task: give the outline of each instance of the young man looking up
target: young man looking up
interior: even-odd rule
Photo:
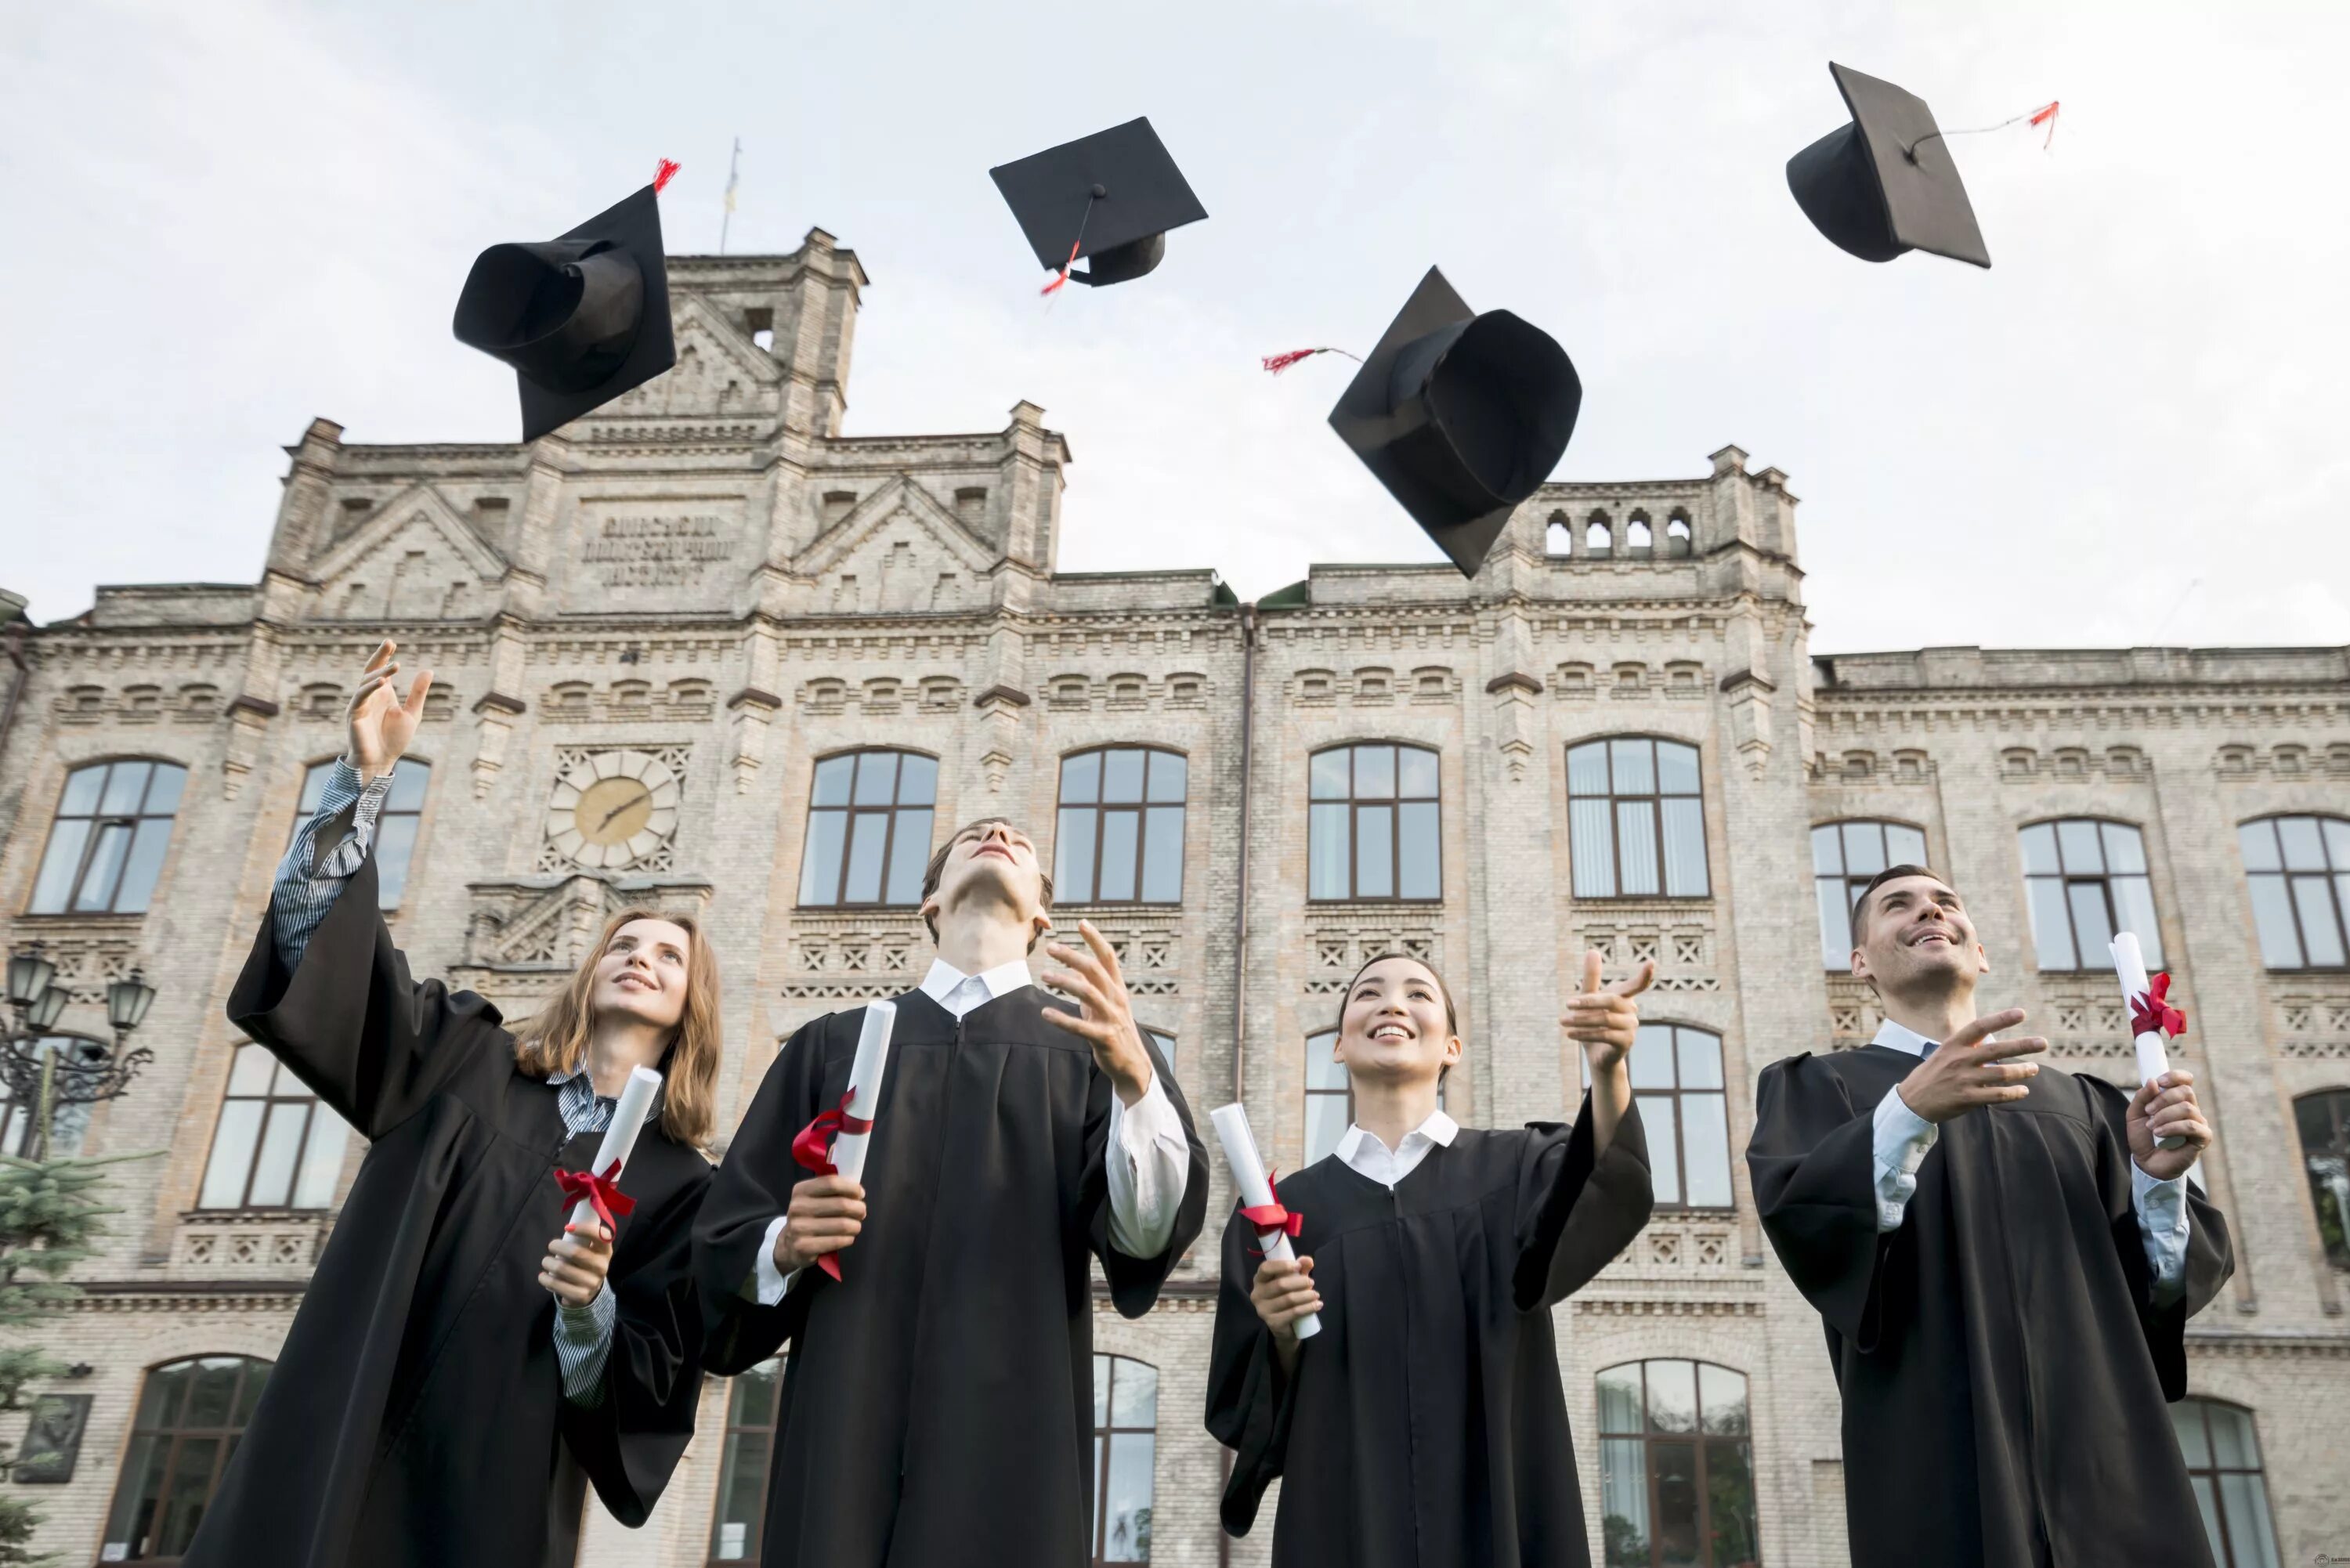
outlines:
[[[1028,837],[1003,819],[983,819],[957,832],[927,868],[921,909],[940,951],[920,988],[896,998],[898,1013],[862,1184],[811,1173],[793,1159],[793,1137],[847,1093],[862,1010],[816,1019],[787,1042],[735,1136],[696,1228],[697,1274],[706,1284],[712,1370],[733,1374],[792,1347],[777,1417],[761,1556],[767,1568],[1079,1568],[1090,1559],[1093,1407],[1089,1258],[1098,1261],[1118,1310],[1139,1317],[1202,1224],[1208,1183],[1205,1157],[1181,1096],[1134,1018],[1114,950],[1087,922],[1084,948],[1048,946],[1059,967],[1035,978],[1075,999],[1076,1007],[1046,999],[1033,981],[1024,956],[1050,925],[1051,887]],[[840,1281],[807,1266],[837,1252]]]
[[[1822,1315],[1841,1393],[1848,1530],[1855,1564],[2209,1563],[2205,1534],[2164,1404],[2185,1395],[2184,1322],[2214,1297],[2233,1267],[2224,1219],[2183,1179],[2211,1137],[2188,1070],[2175,1069],[2135,1093],[2024,1059],[2046,1050],[2045,1040],[1993,1038],[2024,1020],[2021,1009],[1977,1016],[1977,982],[1991,968],[1958,892],[1924,867],[1895,866],[1865,888],[1855,911],[1851,971],[1876,988],[1886,1023],[1867,1047],[1780,1061],[1762,1072],[1748,1160],[1763,1226],[1794,1282]]]

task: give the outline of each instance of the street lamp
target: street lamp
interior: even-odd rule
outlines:
[[[109,1022],[115,1036],[111,1051],[89,1050],[61,1055],[65,1042],[49,1035],[71,996],[68,988],[56,982],[56,966],[37,942],[9,955],[6,967],[6,999],[16,1021],[14,1029],[0,1038],[0,1082],[12,1106],[27,1107],[31,1117],[31,1158],[47,1159],[52,1122],[59,1106],[93,1104],[120,1096],[153,1057],[148,1049],[125,1050],[130,1036],[142,1023],[157,994],[139,970],[108,986],[106,999]]]

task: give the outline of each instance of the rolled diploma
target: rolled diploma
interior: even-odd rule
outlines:
[[[857,1120],[871,1121],[878,1105],[894,1026],[895,1002],[881,1000],[868,1004],[864,1013],[858,1044],[852,1064],[850,1077],[851,1098],[847,1114]],[[861,1179],[871,1134],[843,1131],[836,1136],[829,1157],[837,1172],[854,1182]]]
[[[2150,981],[2136,934],[2125,930],[2111,940],[2110,950],[2124,994],[2126,1020],[2134,1000],[2150,993]],[[2138,1077],[2142,1085],[2169,1071],[2166,1036],[2158,1029],[2133,1036]],[[2182,1147],[2185,1138],[2175,1136],[2159,1140],[2158,1147],[2166,1149]]]
[[[633,1068],[629,1081],[623,1088],[592,1167],[593,1173],[603,1174],[617,1162],[623,1173],[652,1099],[663,1082],[659,1072],[640,1065]],[[567,1223],[567,1229],[595,1223],[595,1210],[589,1202],[583,1200],[575,1205]]]
[[[1275,1201],[1271,1184],[1255,1146],[1243,1105],[1232,1104],[1212,1110],[1211,1118],[1245,1208],[1261,1208]],[[1288,1235],[1277,1231],[1269,1237],[1259,1234],[1266,1258],[1294,1262],[1295,1254]],[[1292,1333],[1300,1340],[1312,1337],[1319,1332],[1318,1314],[1308,1314],[1295,1321]]]

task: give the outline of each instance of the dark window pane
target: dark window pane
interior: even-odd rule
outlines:
[[[188,1402],[177,1423],[182,1428],[214,1429],[226,1427],[233,1406],[240,1363],[234,1359],[213,1358],[198,1362],[192,1380]]]
[[[1617,869],[1620,895],[1627,897],[1654,896],[1661,892],[1657,838],[1655,806],[1649,801],[1616,801],[1616,825],[1617,846]]]
[[[920,890],[931,849],[934,813],[928,806],[897,811],[884,903],[911,907],[920,903]]]
[[[1407,803],[1399,806],[1398,895],[1406,898],[1436,898],[1441,897],[1439,834],[1439,807],[1433,801]]]
[[[1102,798],[1105,802],[1137,803],[1142,800],[1145,753],[1139,750],[1121,749],[1106,753],[1103,765]]]
[[[1098,799],[1101,753],[1092,752],[1066,759],[1062,766],[1061,798],[1065,804],[1091,804]]]
[[[220,1439],[216,1438],[183,1438],[179,1441],[165,1490],[161,1522],[156,1532],[153,1554],[160,1557],[183,1556],[196,1532],[211,1493]]]
[[[2343,939],[2335,919],[2334,899],[2326,877],[2320,876],[2297,876],[2292,878],[2293,894],[2301,917],[2302,930],[2306,940],[2308,961],[2315,967],[2339,967],[2345,963]]]
[[[1813,827],[1810,837],[1814,875],[1825,876],[1839,874],[1844,870],[1842,857],[1842,833],[1835,825]]]
[[[2278,1558],[2271,1530],[2264,1486],[2259,1474],[2221,1474],[2218,1478],[2226,1521],[2230,1549],[2236,1568],[2277,1568]]]
[[[887,805],[893,802],[899,758],[897,753],[868,752],[858,756],[854,804],[860,805]]]
[[[2056,851],[2054,826],[2043,823],[2022,829],[2019,838],[2024,869],[2029,874],[2053,874],[2061,869]]]
[[[1349,749],[1341,747],[1315,753],[1310,760],[1310,798],[1315,800],[1344,800],[1348,796],[1350,785]]]
[[[78,770],[68,775],[58,809],[60,815],[87,815],[95,813],[109,771],[106,765],[100,764]]]
[[[146,1556],[145,1544],[160,1503],[163,1465],[167,1460],[171,1439],[144,1433],[132,1439],[119,1474],[119,1488],[109,1517],[103,1551],[112,1553],[112,1560]]]
[[[2212,1563],[2227,1564],[2228,1559],[2222,1539],[2215,1490],[2209,1476],[2199,1475],[2189,1478],[2204,1524]]]
[[[1656,1560],[1661,1568],[1697,1568],[1702,1562],[1699,1532],[1699,1496],[1696,1445],[1690,1441],[1651,1442],[1649,1451],[1656,1492]],[[1660,1363],[1650,1363],[1652,1411],[1654,1397],[1654,1373]]]
[[[1314,804],[1310,808],[1309,829],[1309,893],[1314,898],[1343,898],[1348,896],[1347,830],[1350,807],[1343,804]]]
[[[99,809],[102,814],[129,815],[137,814],[144,795],[151,767],[151,763],[144,762],[121,762],[114,763]]]
[[[132,835],[127,824],[105,823],[99,826],[97,839],[73,903],[75,912],[102,912],[108,910]]]
[[[1135,897],[1140,813],[1134,810],[1102,810],[1101,815],[1101,838],[1099,869],[1099,898],[1107,900],[1130,900]]]
[[[1361,898],[1388,898],[1394,894],[1394,807],[1389,805],[1357,806],[1356,824],[1356,896]]]
[[[1573,795],[1604,795],[1609,793],[1608,767],[1607,742],[1594,742],[1570,748],[1567,753],[1569,790]]]
[[[135,913],[147,910],[168,845],[173,821],[169,816],[142,819],[136,831],[112,906],[118,912]]]
[[[935,789],[938,763],[935,759],[925,756],[908,754],[900,759],[897,794],[898,804],[901,805],[931,805],[935,804]]]
[[[62,913],[65,909],[93,826],[88,817],[59,819],[55,826],[38,875],[29,908],[32,913]]]
[[[272,1368],[269,1363],[248,1360],[243,1363],[243,1377],[231,1418],[234,1426],[240,1429],[250,1420],[268,1379]]]
[[[1438,754],[1431,751],[1415,747],[1402,747],[1398,750],[1399,781],[1399,795],[1407,799],[1435,799],[1440,793]]]
[[[2240,847],[2248,870],[2256,872],[2280,870],[2282,864],[2273,821],[2264,820],[2241,825],[2239,831]]]
[[[1184,806],[1152,806],[1147,813],[1141,897],[1149,902],[1173,903],[1181,901],[1185,810]]]
[[[847,814],[841,811],[825,810],[810,813],[799,898],[801,905],[814,907],[829,906],[837,903]]]
[[[1700,790],[1699,753],[1693,746],[1659,741],[1656,745],[1659,794],[1696,795]]]
[[[737,1426],[774,1426],[783,1375],[780,1364],[771,1361],[754,1367],[735,1377],[730,1401],[733,1407],[729,1423]]]
[[[192,1377],[194,1364],[183,1362],[155,1370],[146,1380],[135,1422],[139,1428],[150,1429],[176,1425],[188,1386]]]
[[[1153,752],[1149,753],[1148,799],[1154,804],[1180,805],[1186,801],[1188,763],[1181,755],[1166,752]]]
[[[853,814],[847,873],[842,896],[844,903],[874,903],[879,899],[889,818],[887,812],[862,812]]]
[[[1609,742],[1612,769],[1613,794],[1651,794],[1657,792],[1652,742],[1643,740],[1619,740]]]
[[[1055,879],[1058,897],[1066,902],[1083,904],[1094,898],[1094,842],[1097,811],[1090,805],[1065,806],[1059,811],[1055,839]]]
[[[1358,800],[1385,800],[1394,798],[1396,776],[1396,747],[1367,745],[1355,748],[1354,797]]]
[[[1695,798],[1668,798],[1661,803],[1664,827],[1665,891],[1670,897],[1705,897],[1709,892],[1710,882],[1707,865],[1701,802]]]
[[[713,1521],[711,1557],[717,1562],[753,1560],[759,1552],[764,1486],[772,1436],[763,1432],[730,1432],[722,1463],[720,1493]]]
[[[821,806],[847,805],[849,802],[856,759],[853,754],[829,758],[818,763],[815,771],[811,805]]]
[[[1101,1552],[1104,1563],[1149,1562],[1150,1547],[1152,1506],[1152,1476],[1155,1439],[1150,1432],[1121,1432],[1109,1438],[1109,1455],[1103,1486]]]
[[[1573,894],[1578,898],[1610,898],[1616,894],[1610,801],[1604,797],[1570,800],[1570,830]]]
[[[1749,1431],[1746,1377],[1741,1374],[1720,1366],[1703,1365],[1699,1370],[1703,1431],[1715,1436],[1745,1436]]]
[[[1649,1568],[1648,1482],[1644,1444],[1637,1438],[1609,1438],[1602,1440],[1604,1554],[1607,1568]]]
[[[2054,877],[2032,877],[2027,883],[2038,968],[2046,971],[2068,971],[2076,968],[2075,954],[2062,881]]]
[[[1633,1363],[1603,1370],[1596,1376],[1601,1433],[1606,1434],[1638,1434],[1644,1428],[1640,1364]]]
[[[2095,881],[2072,881],[2065,886],[2079,956],[2079,967],[2085,970],[2113,968],[2110,946],[2113,932],[2107,910],[2105,885]]]
[[[381,910],[397,909],[402,895],[421,819],[413,815],[388,815],[379,819],[376,854],[379,882],[379,906]]]
[[[1705,1484],[1711,1556],[1708,1560],[1715,1568],[1749,1568],[1759,1561],[1755,1520],[1753,1480],[1746,1444],[1716,1441],[1704,1444]]]
[[[2093,874],[2104,870],[2106,866],[2098,835],[2098,823],[2076,819],[2060,822],[2055,825],[2058,844],[2065,871],[2074,875]]]

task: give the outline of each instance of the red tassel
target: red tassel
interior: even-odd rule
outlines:
[[[1070,269],[1076,260],[1082,242],[1081,238],[1073,244],[1069,257],[1052,280],[1040,290],[1041,295],[1049,296],[1062,287],[1068,280]]]
[[[2046,139],[2043,142],[2044,151],[2052,145],[2055,120],[2060,110],[2060,101],[2053,101],[2030,116],[2029,123],[2031,127],[2037,128],[2045,123],[2048,127]]]
[[[1361,364],[1360,358],[1342,348],[1328,347],[1318,347],[1294,350],[1262,358],[1263,369],[1275,376],[1295,365],[1311,357],[1326,353],[1336,353]]]
[[[653,187],[657,196],[681,167],[677,161],[662,157],[659,161]]]

